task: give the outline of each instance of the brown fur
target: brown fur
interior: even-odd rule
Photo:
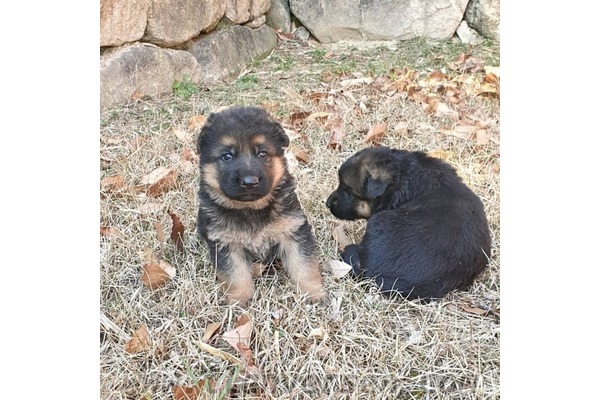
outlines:
[[[295,193],[295,181],[288,171],[283,151],[290,142],[280,125],[262,109],[251,107],[236,107],[210,116],[198,139],[198,151],[200,155],[200,177],[198,231],[207,244],[228,304],[239,303],[245,306],[254,295],[254,277],[262,272],[262,266],[278,258],[289,273],[291,281],[299,292],[307,294],[311,301],[321,301],[325,298],[316,252],[315,243],[311,228]]]

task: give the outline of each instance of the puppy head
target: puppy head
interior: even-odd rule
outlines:
[[[264,109],[256,107],[233,107],[217,113],[210,114],[198,138],[197,147],[200,157],[201,179],[213,193],[221,205],[230,208],[263,208],[268,204],[272,192],[286,172],[286,166],[283,149],[289,145],[289,139],[280,124],[270,117]]]
[[[356,153],[342,164],[338,171],[339,185],[328,197],[326,204],[335,217],[346,220],[368,219],[371,215],[382,197],[392,182],[391,172],[381,162],[379,150],[374,152],[369,148]]]

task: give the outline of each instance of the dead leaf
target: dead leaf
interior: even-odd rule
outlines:
[[[378,143],[385,134],[387,131],[387,127],[388,127],[387,123],[382,123],[371,126],[365,138],[363,139],[363,143],[367,143],[371,142]]]
[[[436,107],[435,112],[437,116],[453,116],[457,117],[459,113],[449,108],[446,104],[442,102],[438,102]]]
[[[183,237],[185,228],[180,218],[174,213],[167,211],[172,220],[173,225],[172,227],[171,238],[179,251],[183,251],[184,247],[183,241]]]
[[[489,310],[485,310],[478,307],[472,307],[465,304],[461,304],[460,307],[465,311],[472,314],[480,315],[484,315],[489,313]]]
[[[121,233],[119,229],[115,227],[101,226],[100,227],[100,234],[101,236],[112,237],[117,237],[121,236]]]
[[[331,131],[328,143],[329,147],[335,150],[341,149],[341,144],[343,140],[346,135],[346,132],[344,126],[343,119],[338,116],[331,121],[329,128]]]
[[[318,122],[323,122],[328,119],[331,114],[330,112],[316,112],[311,114],[307,117],[307,121],[316,120],[320,121]]]
[[[143,323],[133,334],[130,340],[126,343],[125,347],[125,351],[130,354],[135,354],[140,352],[146,350],[150,349],[151,343],[149,336],[148,330]]]
[[[352,270],[352,266],[342,261],[330,259],[326,264],[328,269],[332,275],[336,279],[340,279],[346,275]]]
[[[367,84],[367,85],[373,82],[373,78],[369,77],[363,77],[365,78],[348,79],[340,81],[340,85],[344,88],[346,88],[354,86],[358,86]]]
[[[203,115],[197,115],[190,118],[188,124],[188,129],[192,130],[201,129],[204,125],[206,123],[207,117]]]
[[[299,146],[293,143],[289,144],[289,149],[294,156],[297,160],[303,162],[301,163],[307,164],[311,161],[306,151]]]
[[[343,221],[338,223],[336,227],[333,230],[332,235],[334,240],[338,243],[338,247],[340,251],[343,251],[345,247],[353,243],[352,241],[346,233],[346,228],[350,225],[346,222]]]
[[[204,385],[208,384],[210,388],[212,383],[213,387],[215,383],[210,381],[206,384],[207,380],[202,380],[197,382],[194,386],[190,387],[182,386],[173,386],[172,393],[173,391],[173,398],[176,400],[197,400],[204,391]]]
[[[158,261],[152,261],[144,264],[142,268],[143,272],[141,276],[141,279],[144,285],[152,290],[156,289],[163,286],[176,276],[176,270],[170,263],[165,260],[160,260]]]
[[[397,134],[401,136],[407,135],[408,133],[408,123],[406,122],[400,121],[402,122],[399,122],[394,126],[393,131]]]
[[[296,130],[287,128],[284,125],[283,127],[284,131],[288,137],[290,141],[290,142],[300,137],[301,136]]]
[[[178,127],[174,127],[172,131],[175,136],[182,142],[188,144],[188,143],[192,143],[194,140],[194,134],[190,132]]]
[[[235,324],[235,328],[224,333],[223,332],[222,338],[230,344],[233,348],[238,349],[237,343],[243,343],[248,346],[249,346],[252,333],[253,325],[248,315],[244,313],[239,316]]]
[[[103,178],[100,183],[101,185],[101,190],[107,192],[115,192],[119,191],[125,187],[125,180],[123,176],[118,175],[114,176],[111,176]]]
[[[450,68],[462,72],[475,72],[479,71],[483,69],[484,63],[482,59],[480,58],[473,57],[469,54],[465,54],[463,53],[458,56],[454,61],[449,63]]]
[[[220,322],[219,322],[208,323],[205,333],[202,338],[202,342],[208,343],[210,340],[221,327],[222,323]]]
[[[429,76],[430,80],[435,81],[444,81],[448,79],[448,77],[442,72],[438,70],[436,70],[429,74]]]
[[[156,197],[168,191],[174,187],[176,182],[176,171],[171,168],[165,167],[159,167],[140,179],[140,184],[136,185],[135,189],[141,192],[146,192],[149,196]]]

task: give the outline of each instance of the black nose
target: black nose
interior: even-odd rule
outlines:
[[[256,176],[245,176],[240,179],[240,182],[241,186],[247,189],[251,189],[255,187],[259,184],[260,179]]]
[[[326,201],[326,206],[330,209],[336,206],[338,202],[338,198],[333,195],[330,195]]]

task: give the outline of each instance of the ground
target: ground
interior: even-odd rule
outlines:
[[[101,202],[100,224],[101,312],[100,378],[102,399],[156,399],[189,398],[410,399],[500,399],[500,276],[499,175],[500,167],[499,108],[499,47],[490,41],[472,49],[454,42],[436,43],[424,41],[322,44],[315,42],[298,42],[282,36],[278,46],[265,60],[258,61],[229,82],[208,87],[197,87],[178,81],[173,94],[156,100],[139,96],[133,104],[101,112],[100,124]],[[356,150],[376,144],[425,151],[448,160],[483,201],[491,228],[493,243],[489,267],[468,291],[451,293],[440,301],[424,304],[382,297],[369,282],[358,283],[346,276],[337,278],[329,269],[329,260],[338,259],[339,223],[325,207],[325,199],[337,184],[336,168]],[[282,270],[270,269],[256,281],[256,294],[249,309],[225,305],[205,248],[195,234],[199,174],[194,140],[206,115],[229,105],[263,105],[283,124],[292,139],[290,165],[298,183],[298,195],[316,236],[325,285],[333,301],[327,306],[309,306],[293,289]],[[366,224],[362,220],[344,226],[349,240],[358,241]],[[168,269],[173,276],[158,273],[164,284],[147,274]]]

